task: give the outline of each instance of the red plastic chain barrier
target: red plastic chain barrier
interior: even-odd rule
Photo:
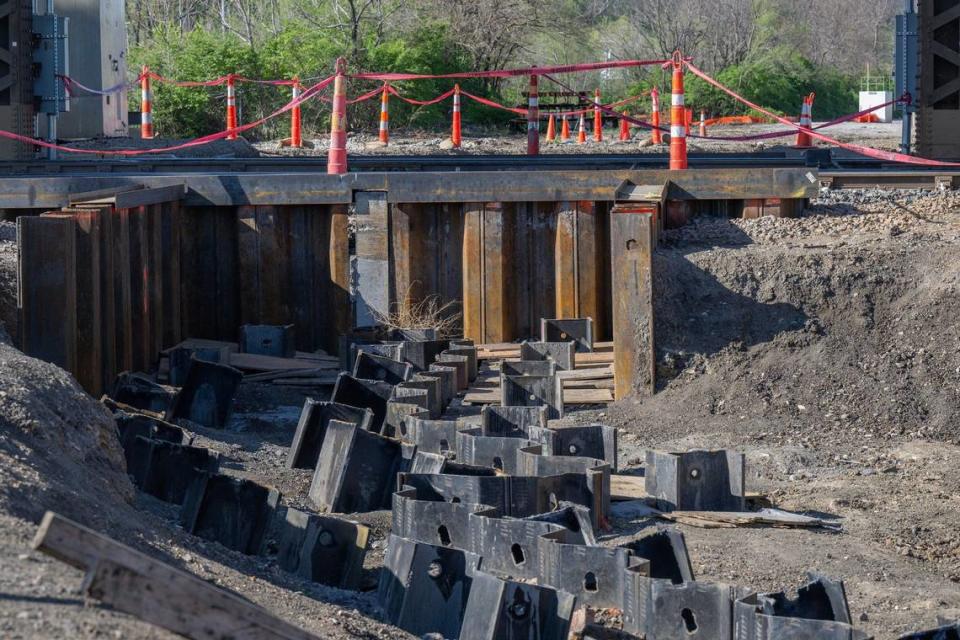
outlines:
[[[956,167],[960,164],[917,157],[895,152],[889,152],[861,145],[846,143],[824,135],[812,129],[806,129],[757,105],[723,85],[695,66],[691,62],[686,61],[687,68],[695,75],[739,101],[759,112],[797,130],[806,130],[810,136],[827,143],[869,157],[885,161],[926,166],[942,166]]]
[[[155,153],[164,153],[199,146],[228,137],[232,133],[241,133],[259,126],[266,122],[291,110],[295,107],[312,98],[320,91],[333,82],[335,76],[330,76],[304,91],[298,99],[291,101],[276,111],[256,121],[238,127],[232,130],[227,130],[205,136],[176,145],[166,147],[149,149],[117,149],[113,150],[79,149],[60,145],[6,131],[0,129],[0,137],[45,148],[54,149],[65,152],[92,155],[104,155],[137,156]]]
[[[609,69],[661,65],[668,61],[662,60],[624,60],[616,61],[542,67],[532,67],[520,69],[462,72],[446,74],[379,73],[371,73],[353,74],[348,77],[355,79],[394,81],[426,79],[441,79],[446,78],[455,79],[478,78],[505,78],[521,76],[528,76],[534,73],[539,74],[552,74],[582,72]]]
[[[111,95],[127,89],[131,89],[140,83],[141,77],[129,82],[125,82],[119,83],[111,87],[103,89],[95,89],[87,86],[68,76],[59,76],[64,85],[66,91],[69,96],[73,96],[77,94],[78,90],[96,96],[102,96]]]
[[[387,84],[387,91],[401,100],[409,104],[419,106],[427,106],[439,103],[454,95],[455,89],[452,89],[432,99],[423,101],[406,97],[401,94],[391,85]]]

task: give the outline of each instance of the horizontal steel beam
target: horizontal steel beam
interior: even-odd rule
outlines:
[[[757,168],[745,169],[693,169],[685,171],[654,170],[556,171],[388,172],[352,173],[340,176],[323,173],[209,173],[104,175],[20,176],[0,180],[0,208],[27,208],[50,209],[66,206],[76,194],[93,192],[102,193],[112,188],[122,191],[141,188],[156,189],[186,185],[185,206],[295,205],[352,203],[356,191],[384,191],[390,203],[538,202],[571,201],[613,201],[618,188],[627,181],[637,184],[671,184],[668,198],[680,200],[712,200],[815,197],[819,186],[817,170],[804,168]]]
[[[820,171],[819,178],[822,186],[833,189],[866,189],[873,188],[896,189],[923,189],[960,188],[960,170],[945,171],[942,167],[934,170],[886,170],[882,171],[868,170]]]

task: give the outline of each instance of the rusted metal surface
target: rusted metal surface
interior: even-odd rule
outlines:
[[[767,216],[783,218],[790,218],[797,217],[800,213],[805,205],[805,201],[801,199],[764,198],[766,199],[752,199],[743,201],[742,217],[746,219],[753,219]]]
[[[655,360],[652,260],[654,220],[660,203],[655,202],[641,204],[633,203],[615,206],[610,215],[613,304],[613,319],[615,398],[620,399],[636,395],[647,395],[653,393],[656,381]]]

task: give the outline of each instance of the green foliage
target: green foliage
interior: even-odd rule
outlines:
[[[300,23],[290,23],[278,34],[252,48],[236,36],[197,29],[184,34],[163,27],[154,33],[148,44],[132,49],[131,60],[137,70],[144,64],[160,75],[176,80],[203,81],[232,73],[252,79],[301,79],[306,87],[331,74],[337,57],[346,55],[348,46]],[[471,70],[471,61],[450,42],[443,25],[425,24],[410,33],[367,44],[360,59],[350,60],[349,72],[358,73],[366,71],[441,74]],[[158,135],[165,137],[196,137],[224,129],[226,87],[180,87],[155,81],[153,111]],[[282,107],[290,98],[290,88],[237,82],[237,94],[242,123],[259,119]],[[452,99],[431,106],[416,106],[391,98],[391,124],[439,129],[449,127]],[[379,116],[379,98],[349,106],[348,114],[351,130],[376,131]],[[428,100],[452,88],[455,81],[438,79],[394,84],[403,95],[420,100]],[[329,105],[313,99],[302,106],[305,133],[322,135],[329,126]],[[465,123],[504,122],[504,113],[463,100]],[[263,127],[246,132],[246,138],[284,138],[289,119],[280,116]],[[348,81],[348,98],[367,92],[378,85],[370,81]],[[475,79],[460,83],[464,90],[489,96],[488,89]],[[139,92],[131,92],[131,108],[139,108]]]
[[[804,95],[815,92],[814,117],[819,120],[829,119],[857,111],[857,83],[855,78],[841,74],[829,68],[818,67],[802,57],[779,49],[740,65],[731,66],[719,72],[715,77],[720,83],[762,107],[781,115],[798,116]],[[712,115],[751,115],[752,110],[724,92],[688,72],[685,76],[685,90],[686,104],[698,110],[702,108]],[[662,94],[670,94],[670,76],[657,70],[643,81],[631,87],[630,92],[635,93],[657,85]]]
[[[716,77],[719,82],[757,104],[779,114],[798,116],[803,96],[815,92],[814,114],[817,119],[831,118],[856,111],[857,103],[856,83],[853,78],[847,77],[829,69],[815,66],[801,56],[778,50],[767,56],[722,70]],[[697,77],[691,77],[686,84],[688,104],[706,108],[709,112],[724,115],[748,114],[749,108]]]

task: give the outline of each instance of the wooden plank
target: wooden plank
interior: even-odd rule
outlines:
[[[283,371],[303,369],[324,369],[335,370],[340,368],[336,363],[323,363],[311,360],[284,358],[244,353],[231,353],[229,365],[242,370],[267,372],[272,371]]]
[[[76,379],[93,397],[100,397],[104,391],[103,368],[104,346],[102,328],[102,279],[100,270],[102,265],[101,254],[102,241],[101,214],[97,211],[82,211],[75,214],[77,236],[76,253],[77,339],[77,364]]]
[[[71,372],[77,372],[77,301],[75,268],[76,262],[76,224],[73,219],[41,216],[21,216],[18,220],[18,269],[21,349],[27,354],[55,364]]]
[[[464,228],[464,206],[459,203],[450,204],[445,203],[433,206],[435,217],[434,227],[437,235],[437,246],[436,251],[438,258],[437,279],[437,292],[443,305],[450,303],[446,313],[450,316],[460,314],[462,326],[464,290],[463,260]]]
[[[390,270],[390,299],[391,307],[400,310],[409,310],[414,300],[412,287],[417,278],[415,262],[426,260],[428,256],[419,254],[413,259],[412,234],[413,219],[418,213],[418,205],[393,204],[389,206],[390,215],[389,248]]]
[[[515,275],[510,271],[509,258],[512,252],[514,229],[508,212],[502,203],[486,203],[483,210],[482,229],[482,268],[483,272],[482,309],[484,329],[483,341],[504,341],[513,338],[513,298],[512,294]]]
[[[129,252],[128,268],[130,272],[132,352],[132,369],[139,371],[148,371],[152,364],[150,354],[152,350],[150,304],[150,276],[147,214],[145,208],[140,207],[128,210]]]
[[[288,210],[270,206],[257,206],[256,211],[256,220],[258,243],[258,260],[260,276],[258,322],[262,324],[281,325],[291,322],[292,318],[289,309],[290,292],[289,283],[289,265]]]
[[[612,391],[608,389],[572,389],[564,392],[564,405],[591,404],[605,404],[612,403],[614,399]],[[499,388],[470,388],[463,399],[464,404],[499,404],[500,400]]]
[[[237,225],[238,267],[240,295],[240,311],[242,324],[258,324],[260,317],[260,304],[261,292],[259,261],[260,252],[257,208],[251,205],[237,208]]]
[[[653,265],[652,260],[653,224],[659,205],[655,203],[645,204],[642,208],[631,203],[628,208],[612,210],[610,215],[612,270],[612,287],[617,293],[613,309],[613,323],[615,352],[614,367],[616,383],[616,396],[618,400],[635,395],[651,395],[656,386],[653,299]]]
[[[328,234],[329,242],[329,282],[322,300],[322,311],[325,316],[332,318],[332,331],[327,332],[325,348],[331,353],[336,354],[339,349],[339,336],[347,334],[353,327],[353,313],[350,295],[350,284],[351,272],[350,268],[349,211],[347,205],[330,205]]]
[[[213,209],[213,230],[215,287],[208,292],[204,313],[210,313],[212,301],[216,322],[214,335],[205,337],[234,340],[238,337],[240,323],[240,290],[238,274],[239,266],[236,209],[228,207]],[[216,296],[211,300],[210,295]]]
[[[194,575],[166,564],[52,512],[46,512],[33,543],[34,548],[63,562],[88,572],[83,584],[84,594],[109,606],[186,637],[199,640],[252,640],[256,639],[311,640],[317,637],[284,621],[233,592],[216,586]]]
[[[464,222],[462,247],[463,303],[463,324],[465,337],[480,343],[486,341],[483,311],[483,205],[468,203],[464,206],[463,217]]]
[[[577,216],[576,203],[566,202],[556,203],[555,265],[556,299],[555,318],[575,318],[580,317],[577,273]]]
[[[101,361],[101,388],[106,389],[113,383],[118,372],[117,333],[117,315],[115,285],[115,269],[114,228],[116,221],[113,209],[109,207],[91,208],[100,219],[100,275],[101,305],[100,324],[102,356]]]
[[[577,315],[571,317],[591,317],[594,321],[595,340],[604,335],[605,315],[604,305],[607,297],[605,281],[609,279],[609,270],[604,249],[602,222],[604,217],[598,213],[596,203],[582,201],[577,203],[576,271],[577,287]]]
[[[152,367],[158,355],[164,347],[164,309],[165,303],[163,283],[164,252],[163,239],[163,203],[158,203],[146,207],[147,219],[147,231],[148,250],[147,254],[148,270],[148,311],[150,315],[149,358]]]
[[[161,208],[160,218],[161,232],[161,281],[163,305],[163,331],[161,335],[161,349],[177,343],[181,340],[181,298],[179,289],[181,280],[180,261],[181,206],[179,201],[165,202]]]

